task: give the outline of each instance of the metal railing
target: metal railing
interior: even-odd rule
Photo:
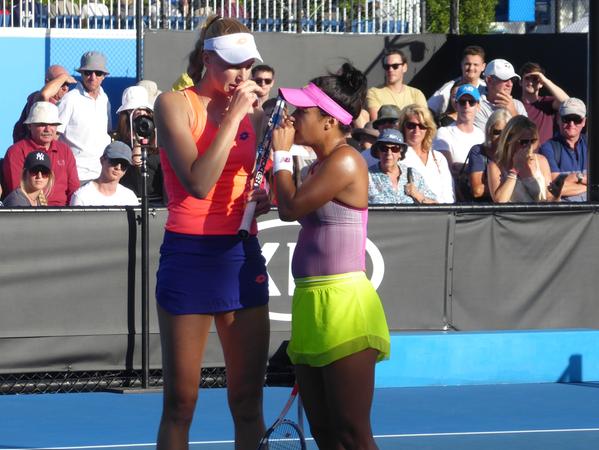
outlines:
[[[192,30],[201,25],[209,15],[215,13],[225,17],[234,17],[246,24],[253,31],[262,32],[316,33],[400,34],[421,32],[421,0],[205,0],[143,0],[141,7],[144,28],[152,29]],[[136,29],[136,0],[108,0],[104,1],[70,0],[0,0],[0,27],[33,28]]]

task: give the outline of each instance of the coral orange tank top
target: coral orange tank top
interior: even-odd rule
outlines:
[[[164,177],[164,184],[168,199],[168,217],[165,228],[173,232],[196,235],[236,235],[241,221],[245,205],[245,194],[250,188],[250,178],[255,162],[256,136],[250,119],[247,115],[240,124],[228,158],[220,177],[204,200],[193,197],[183,187],[170,164],[165,150],[160,148],[160,156]],[[219,125],[208,120],[205,108],[194,87],[182,91],[189,102],[193,113],[191,130],[199,156],[203,154],[215,137]],[[257,226],[254,219],[250,230],[251,234],[257,234]]]

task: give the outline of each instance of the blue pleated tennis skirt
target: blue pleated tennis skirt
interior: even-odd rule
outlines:
[[[267,274],[265,260],[261,253],[259,242],[255,235],[243,240],[235,236],[203,236],[182,234],[166,231],[160,251],[160,260],[157,275],[156,298],[158,303],[163,309],[172,314],[214,314],[265,305],[269,299]]]

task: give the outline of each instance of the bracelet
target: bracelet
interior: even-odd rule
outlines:
[[[508,179],[510,179],[517,180],[518,176],[516,173],[510,172],[509,172],[506,177]]]
[[[508,172],[509,174],[513,174],[517,177],[519,173],[519,171],[514,168],[511,168]]]
[[[273,173],[275,174],[279,171],[284,170],[293,173],[293,160],[291,155],[289,151],[284,151],[280,150],[273,153]]]

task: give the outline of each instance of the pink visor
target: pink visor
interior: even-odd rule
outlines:
[[[335,118],[345,125],[351,124],[352,120],[352,116],[344,109],[313,83],[309,83],[308,85],[302,88],[279,88],[280,94],[287,102],[296,107],[302,108],[313,107],[318,107],[331,116]]]

